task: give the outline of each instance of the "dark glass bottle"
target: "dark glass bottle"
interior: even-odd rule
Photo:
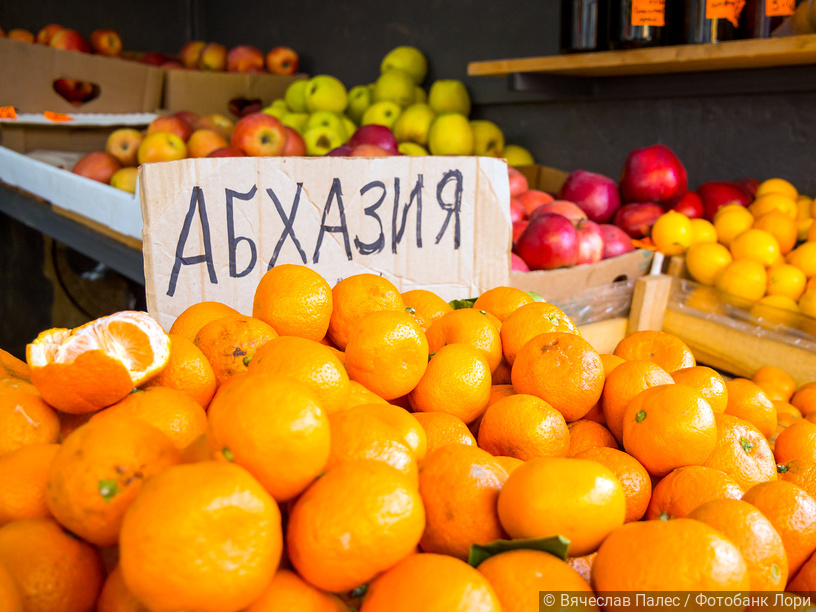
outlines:
[[[739,3],[728,3],[721,0],[685,0],[684,32],[683,43],[716,43],[740,38],[739,23],[739,15],[735,14],[734,6]]]
[[[659,46],[667,41],[666,15],[665,0],[612,0],[610,7],[609,22],[609,48],[614,49],[624,49]]]
[[[795,7],[795,2],[784,2],[777,0],[748,0],[740,20],[740,30],[742,38],[768,38],[783,22],[787,16],[793,15]]]
[[[561,33],[560,48],[562,53],[598,51],[607,49],[607,27],[606,10],[608,2],[604,0],[561,0]]]

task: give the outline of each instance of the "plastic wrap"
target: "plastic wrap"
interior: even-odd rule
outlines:
[[[550,301],[561,309],[578,325],[582,325],[622,317],[628,317],[635,285],[638,279],[632,279],[591,288],[577,296],[573,296],[566,299]]]

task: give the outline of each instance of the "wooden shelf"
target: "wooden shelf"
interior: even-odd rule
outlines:
[[[569,77],[611,77],[764,68],[816,64],[816,34],[779,38],[744,40],[710,44],[686,45],[615,51],[569,54],[554,56],[470,62],[467,69],[468,76],[505,76],[521,73],[536,73]]]

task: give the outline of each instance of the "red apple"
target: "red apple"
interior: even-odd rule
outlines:
[[[306,144],[300,133],[288,126],[284,126],[286,134],[286,141],[282,156],[306,156]]]
[[[393,155],[381,147],[371,144],[362,144],[352,147],[349,156],[374,157],[385,156],[389,156]]]
[[[239,157],[246,156],[243,152],[239,150],[232,147],[223,147],[225,148],[218,149],[212,152],[207,155],[208,158],[219,157]]]
[[[283,46],[277,46],[268,52],[265,57],[265,65],[267,70],[271,73],[278,75],[292,75],[296,73],[299,67],[299,56],[293,49]]]
[[[576,226],[578,234],[578,256],[576,264],[590,264],[599,262],[603,257],[604,247],[604,243],[601,231],[599,225],[591,220],[586,219],[578,222]]]
[[[21,42],[34,43],[35,41],[35,35],[31,31],[24,29],[20,28],[10,29],[6,37],[12,40],[16,40]]]
[[[352,149],[352,147],[347,144],[345,144],[334,148],[327,153],[326,152],[326,156],[336,156],[343,157],[350,156]]]
[[[567,178],[559,193],[559,199],[573,202],[586,213],[587,218],[598,223],[608,223],[621,204],[618,187],[614,180],[603,175],[582,170],[578,170],[571,173]]]
[[[115,30],[109,29],[102,29],[93,31],[90,37],[90,43],[92,48],[95,53],[109,57],[113,57],[117,56],[121,53],[123,46],[122,40],[120,36]]]
[[[686,169],[674,153],[665,145],[653,145],[645,148],[632,151],[626,159],[620,180],[620,190],[623,203],[651,202],[670,207],[679,202],[687,191],[687,176]]]
[[[113,156],[119,161],[122,166],[138,166],[137,153],[143,139],[141,132],[133,128],[124,127],[115,130],[109,134],[106,143],[106,152]]]
[[[208,43],[202,50],[197,67],[202,70],[219,71],[225,71],[227,59],[227,50],[225,46],[218,43]]]
[[[36,36],[36,42],[45,45],[49,45],[51,39],[55,33],[65,28],[61,25],[55,24],[48,24],[39,31]]]
[[[529,214],[531,219],[540,215],[550,213],[559,214],[567,218],[575,225],[582,221],[587,220],[587,214],[572,202],[563,200],[554,200],[540,205]]]
[[[704,208],[701,198],[694,191],[687,191],[682,200],[671,209],[682,214],[691,219],[696,218],[702,218],[704,214]]]
[[[615,225],[601,224],[599,227],[603,241],[604,246],[603,251],[603,259],[607,259],[621,255],[635,250],[630,237],[625,232]]]
[[[183,65],[189,68],[197,68],[201,54],[206,44],[204,41],[189,41],[183,45],[180,51],[180,58]]]
[[[529,266],[525,263],[523,259],[516,254],[511,252],[511,270],[521,272],[529,272],[530,270]]]
[[[221,135],[211,130],[201,129],[193,132],[187,141],[187,153],[189,158],[201,158],[206,157],[214,151],[227,147],[228,143]]]
[[[511,198],[510,203],[510,207],[511,221],[516,222],[527,218],[527,212],[523,204],[516,198]]]
[[[238,149],[250,156],[280,156],[285,148],[286,133],[282,124],[277,118],[264,113],[258,112],[243,117],[236,124],[229,145]]]
[[[519,237],[529,223],[529,219],[522,220],[513,222],[512,227],[512,241],[515,246]]]
[[[638,239],[649,235],[653,224],[665,212],[662,207],[656,204],[648,202],[649,203],[634,203],[626,204],[619,209],[614,216],[613,223],[624,231],[632,238]]]
[[[348,145],[353,148],[361,144],[372,144],[384,149],[394,155],[399,154],[397,141],[392,131],[386,126],[372,124],[359,127],[347,142]]]
[[[76,106],[88,101],[93,98],[96,91],[94,84],[86,81],[79,81],[72,79],[59,78],[53,82],[53,89],[62,97]]]
[[[530,189],[517,197],[524,207],[529,215],[541,205],[555,200],[550,194],[540,190],[534,189]]]
[[[193,124],[193,129],[210,129],[219,133],[226,139],[230,139],[235,126],[234,122],[224,115],[217,113],[201,116]]]
[[[105,184],[109,184],[111,178],[116,171],[123,167],[116,158],[109,154],[103,151],[94,151],[81,158],[73,167],[72,172],[79,175]]]
[[[254,68],[263,70],[264,64],[264,56],[262,52],[255,47],[248,45],[239,45],[229,50],[226,57],[227,71],[234,72],[248,73]]]
[[[512,166],[508,166],[508,176],[510,184],[510,194],[512,198],[516,198],[525,192],[529,189],[529,183],[525,176],[518,170]]]
[[[697,189],[697,193],[701,199],[703,205],[705,218],[711,221],[719,208],[731,204],[739,204],[743,206],[747,206],[754,200],[747,188],[737,183],[721,181],[722,182],[709,182],[702,185]]]
[[[90,45],[86,39],[75,30],[65,28],[54,33],[48,45],[58,49],[78,51],[86,53],[90,53],[91,49]]]
[[[139,60],[139,62],[144,64],[158,67],[161,66],[168,61],[173,59],[162,53],[156,52],[146,52]]]
[[[578,233],[572,222],[562,215],[551,213],[546,213],[531,220],[519,237],[516,243],[516,251],[532,270],[545,270],[574,266],[578,258]]]
[[[199,121],[200,117],[197,113],[188,110],[176,111],[178,112],[173,113],[173,116],[177,117],[188,124],[193,130],[198,129],[213,129],[208,127],[196,127]]]
[[[168,70],[188,70],[179,60],[171,59],[161,64],[161,68]]]
[[[147,132],[148,135],[153,133],[162,131],[174,133],[186,143],[193,131],[192,127],[185,121],[177,116],[171,115],[158,117],[148,125]]]
[[[742,178],[744,179],[739,179],[735,182],[748,190],[752,197],[755,197],[758,188],[761,182],[756,179],[750,178]]]

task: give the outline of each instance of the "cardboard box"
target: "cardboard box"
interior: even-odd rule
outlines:
[[[268,268],[281,263],[305,264],[319,272],[331,285],[348,276],[361,273],[379,274],[391,280],[402,291],[423,287],[447,299],[466,298],[509,282],[511,229],[506,162],[490,157],[364,157],[212,158],[143,165],[140,169],[141,204],[144,221],[143,243],[148,311],[167,329],[186,307],[203,300],[220,301],[250,315],[255,289]]]
[[[139,196],[74,174],[69,171],[85,152],[103,149],[108,134],[117,127],[127,125],[141,127],[148,124],[156,115],[147,113],[134,115],[80,115],[72,122],[47,124],[40,116],[31,118],[21,115],[16,122],[1,122],[0,137],[4,146],[0,146],[0,181],[28,192],[51,203],[54,209],[130,246],[138,246],[141,239],[142,223]]]
[[[0,106],[14,105],[18,113],[51,111],[66,113],[121,113],[152,112],[159,108],[162,98],[164,71],[158,68],[118,58],[112,58],[73,51],[65,51],[41,45],[0,38]],[[60,78],[88,81],[97,84],[100,89],[99,96],[77,108],[54,91],[53,81]]]
[[[268,74],[252,74],[187,70],[165,70],[163,108],[173,112],[187,110],[201,114],[219,113],[235,120],[228,107],[229,101],[234,98],[261,99],[266,106],[278,98],[282,98],[289,84],[307,76],[303,75],[284,76]]]

